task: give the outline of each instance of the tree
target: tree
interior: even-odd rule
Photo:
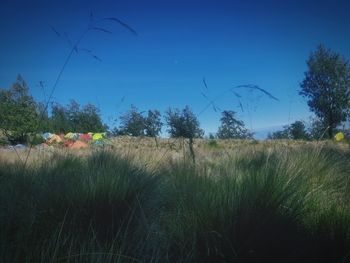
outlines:
[[[251,133],[246,129],[243,121],[236,118],[235,115],[236,114],[234,111],[226,110],[222,112],[222,116],[220,120],[221,121],[221,125],[218,130],[217,135],[218,139],[248,139],[252,138],[252,133]]]
[[[44,103],[40,102],[38,102],[36,106],[37,106],[37,115],[39,116],[38,131],[43,132],[49,131],[52,130],[51,122],[46,105]]]
[[[158,147],[158,143],[157,136],[159,136],[163,124],[161,120],[161,115],[159,111],[157,110],[150,110],[149,109],[148,114],[144,121],[145,127],[145,135],[149,137],[154,137],[156,144],[157,148]]]
[[[139,112],[137,108],[135,106],[131,105],[131,109],[125,113],[125,114],[120,117],[121,123],[120,128],[119,126],[118,134],[122,135],[139,136],[144,136],[145,134],[145,120],[141,112]]]
[[[204,131],[200,127],[199,121],[190,108],[187,106],[181,111],[178,109],[169,109],[166,113],[165,119],[168,126],[168,132],[172,138],[186,138],[191,139],[196,138],[200,138],[204,135]]]
[[[27,141],[27,137],[29,133],[37,132],[39,117],[37,110],[37,106],[33,97],[29,95],[29,89],[26,83],[22,77],[18,74],[17,80],[10,89],[6,90],[0,90],[0,128],[5,135],[11,143],[23,143]]]
[[[311,120],[311,124],[309,129],[309,133],[310,139],[315,140],[319,140],[324,139],[324,137],[327,131],[327,127],[324,123],[323,121],[318,118],[314,118],[312,119]]]
[[[273,140],[289,139],[289,137],[288,130],[284,128],[284,129],[280,131],[276,131],[272,133],[269,133],[267,137],[268,139]]]
[[[305,140],[309,139],[309,136],[306,130],[305,124],[301,121],[296,121],[293,123],[288,127],[289,137],[294,140]]]
[[[73,99],[69,101],[71,102],[67,105],[67,110],[66,110],[70,124],[71,128],[71,131],[75,132],[79,132],[80,120],[81,115],[80,108],[80,104]]]
[[[195,137],[196,138],[203,138],[204,132],[200,127],[199,121],[195,115],[189,107],[190,106],[186,106],[181,112],[178,108],[173,110],[169,108],[167,112],[165,117],[168,128],[169,135],[173,138],[188,138],[189,140],[188,145],[189,143],[189,148],[193,162],[195,162],[195,155],[193,147]]]
[[[85,105],[84,106],[80,112],[78,122],[78,131],[83,133],[92,132],[104,132],[107,130],[107,126],[102,122],[100,114],[100,110],[94,105],[89,103]]]
[[[274,132],[268,134],[268,139],[284,139],[303,140],[308,140],[310,137],[306,129],[304,122],[300,121],[295,121],[295,122],[289,125],[283,126],[283,130]]]
[[[349,106],[350,82],[350,70],[348,61],[338,54],[333,52],[322,45],[320,45],[316,51],[312,52],[307,62],[308,70],[305,74],[305,78],[301,84],[300,94],[308,99],[308,106],[325,125],[328,129],[328,134],[329,138],[333,138],[334,130],[342,121],[345,121],[348,115]]]
[[[52,104],[52,108],[51,123],[52,131],[56,133],[66,133],[70,131],[72,131],[73,128],[69,117],[69,113],[66,107],[63,106],[59,104]]]
[[[85,105],[81,108],[79,104],[76,101],[72,100],[66,107],[56,104],[52,105],[51,127],[54,132],[60,132],[65,133],[70,131],[77,132],[85,133],[90,132],[103,132],[107,130],[107,126],[103,123],[101,118],[99,109],[94,105],[89,103]]]

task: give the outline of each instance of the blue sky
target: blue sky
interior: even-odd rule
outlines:
[[[91,10],[96,18],[117,17],[126,22],[138,32],[138,37],[116,23],[102,23],[103,27],[114,33],[108,34],[97,31],[91,32],[84,38],[79,46],[93,51],[102,61],[98,61],[82,51],[74,54],[69,62],[55,91],[53,100],[64,105],[72,98],[83,104],[90,102],[100,107],[104,120],[109,123],[133,104],[141,110],[156,109],[163,111],[170,107],[183,107],[190,104],[195,113],[199,113],[207,103],[201,92],[212,98],[234,86],[244,84],[255,84],[273,94],[279,101],[274,101],[256,92],[252,93],[240,89],[244,111],[241,111],[236,97],[229,93],[215,102],[220,109],[230,109],[238,112],[238,116],[244,120],[248,128],[258,131],[280,126],[299,119],[307,121],[311,114],[304,99],[298,95],[299,84],[302,80],[306,66],[305,62],[311,52],[321,43],[350,59],[350,18],[347,12],[350,8],[350,1],[189,1],[153,1],[37,1],[3,0],[0,11],[0,88],[7,88],[14,82],[19,72],[29,84],[32,94],[39,100],[45,100],[70,50],[70,45],[64,36],[65,32],[73,43],[87,27]],[[220,113],[209,109],[199,116],[202,127],[208,132],[215,132],[219,124]],[[38,85],[40,80],[46,84],[45,91]],[[208,90],[202,85],[204,76],[208,85]],[[60,33],[61,37],[56,35],[51,26]]]

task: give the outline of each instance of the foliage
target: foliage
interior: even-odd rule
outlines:
[[[327,132],[327,124],[326,124],[320,119],[316,117],[317,118],[312,118],[310,122],[310,127],[308,132],[311,139],[314,140],[318,140],[325,139]]]
[[[195,138],[202,138],[205,132],[200,128],[200,124],[197,118],[188,105],[181,111],[178,109],[173,109],[175,110],[169,108],[167,112],[165,117],[168,128],[169,135],[173,138],[185,138],[189,139],[188,144],[190,153],[193,163],[195,163],[194,141]]]
[[[168,126],[168,132],[172,138],[188,138],[190,139],[203,137],[204,131],[200,128],[200,124],[197,118],[190,108],[187,105],[182,111],[178,109],[173,109],[169,108],[165,115],[165,119]]]
[[[92,132],[101,132],[106,131],[108,127],[104,124],[103,123],[100,116],[100,110],[94,105],[89,103],[85,105],[84,105],[79,114],[79,122],[78,122],[80,126],[77,130],[83,133]]]
[[[283,129],[283,130],[273,132],[268,134],[267,138],[271,140],[285,139],[289,139],[288,129],[287,129],[285,125]]]
[[[308,140],[310,137],[306,129],[304,122],[300,121],[295,121],[295,122],[289,125],[283,126],[283,130],[279,131],[277,131],[268,134],[268,139],[284,139],[303,140]]]
[[[162,127],[163,124],[161,120],[161,115],[159,111],[157,110],[149,110],[148,113],[147,118],[146,116],[144,121],[145,125],[145,135],[149,137],[156,137],[160,134]]]
[[[99,109],[95,106],[89,103],[81,107],[75,100],[71,100],[69,104],[65,107],[58,104],[52,104],[52,115],[50,119],[52,131],[58,133],[66,133],[70,131],[85,133],[90,132],[101,132],[106,131],[107,127],[102,122]]]
[[[37,125],[39,121],[39,116],[37,110],[36,103],[32,96],[29,95],[29,90],[27,85],[23,78],[18,74],[17,80],[10,89],[6,90],[0,90],[0,128],[7,137],[11,143],[23,143],[27,141],[27,135],[37,131]]]
[[[58,133],[66,133],[70,131],[72,131],[72,125],[71,121],[69,117],[68,110],[66,107],[62,106],[59,104],[53,104],[52,107],[51,126],[53,132]]]
[[[222,116],[220,120],[221,121],[221,125],[218,130],[217,135],[218,138],[223,139],[251,139],[252,137],[252,133],[251,133],[246,129],[243,121],[236,118],[235,115],[236,114],[234,111],[226,110],[222,112]]]
[[[118,130],[119,135],[141,136],[145,136],[145,120],[141,112],[139,112],[137,108],[134,106],[132,104],[130,110],[125,113],[121,116],[120,117],[121,124]]]
[[[333,138],[334,130],[341,122],[346,120],[350,106],[349,102],[350,88],[350,71],[349,62],[344,58],[338,54],[320,45],[316,51],[312,52],[307,62],[308,70],[305,74],[305,78],[301,84],[300,94],[308,99],[308,104],[311,110],[328,126],[328,135],[330,139]]]
[[[294,123],[290,124],[289,129],[290,138],[294,140],[305,140],[309,139],[309,136],[306,130],[306,128],[304,122],[300,121],[295,121]]]

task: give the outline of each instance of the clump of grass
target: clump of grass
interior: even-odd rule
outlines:
[[[215,139],[210,139],[207,144],[206,143],[207,148],[212,148],[216,149],[220,147],[218,143]]]
[[[1,201],[1,219],[2,233],[1,240],[3,256],[8,259],[37,261],[39,256],[44,256],[44,261],[66,256],[67,250],[71,253],[78,253],[81,246],[86,246],[91,242],[100,252],[114,244],[117,250],[127,251],[134,248],[147,233],[144,220],[152,210],[146,203],[156,195],[152,193],[156,188],[157,178],[134,166],[130,160],[121,159],[117,156],[102,151],[85,158],[78,159],[77,157],[69,156],[62,157],[56,156],[46,162],[38,168],[28,168],[24,174],[15,169],[7,171],[5,176],[1,177],[0,191]],[[38,251],[43,251],[41,247],[46,247],[47,253],[43,255],[37,255]],[[129,243],[122,242],[125,238]]]
[[[191,160],[169,159],[157,165],[148,164],[153,168],[145,167],[139,159],[133,159],[125,153],[123,157],[103,150],[84,155],[51,155],[43,162],[27,166],[25,171],[16,163],[0,162],[0,262],[345,262],[349,261],[350,241],[349,171],[350,167],[348,156],[334,147],[305,145],[297,146],[265,144],[251,145],[247,143],[209,161],[200,160],[194,165]]]
[[[347,175],[338,166],[344,167],[346,160],[334,162],[334,158],[330,158],[329,154],[312,149],[304,149],[305,153],[299,156],[301,152],[289,152],[279,149],[279,152],[261,151],[253,154],[237,156],[209,170],[204,166],[200,167],[177,165],[165,169],[169,182],[165,188],[167,193],[166,206],[168,210],[162,221],[169,235],[169,253],[173,261],[218,262],[335,262],[344,258],[349,250],[350,221],[346,220],[349,213],[336,203],[338,199],[328,195],[328,191],[337,186],[337,178]],[[329,219],[330,212],[317,205],[327,194],[330,202],[337,208],[338,212],[333,219]],[[308,166],[317,165],[314,170]],[[310,220],[315,220],[310,224]]]

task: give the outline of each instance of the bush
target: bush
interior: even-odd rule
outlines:
[[[82,246],[89,247],[100,246],[99,250],[107,252],[112,245],[124,252],[136,247],[148,232],[146,227],[139,227],[145,225],[144,219],[150,211],[146,203],[154,196],[151,192],[155,190],[157,178],[136,167],[128,160],[124,160],[114,155],[104,152],[98,152],[85,159],[79,159],[73,156],[61,157],[56,156],[38,168],[30,168],[24,173],[19,169],[12,169],[5,171],[5,176],[1,177],[0,192],[0,207],[1,211],[0,222],[2,228],[1,245],[2,243],[1,256],[9,261],[37,261],[42,260],[47,261],[67,256],[67,251],[73,254],[79,253]],[[45,248],[44,254],[36,253]],[[127,246],[123,240],[130,242]]]

